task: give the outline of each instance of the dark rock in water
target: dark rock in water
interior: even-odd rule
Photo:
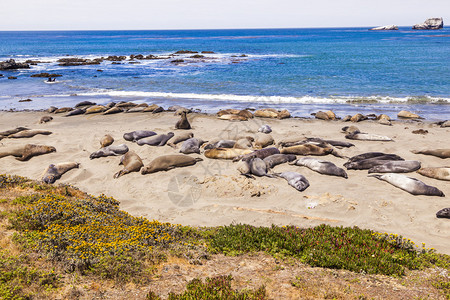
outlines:
[[[103,72],[103,70],[99,69],[98,68],[97,72]]]
[[[200,53],[205,54],[213,54],[216,52],[210,51],[203,51]]]
[[[8,79],[13,80],[18,78],[14,76],[9,76]]]
[[[119,62],[113,62],[110,64],[122,64]]]
[[[10,70],[24,68],[30,68],[29,64],[25,63],[16,63],[14,59],[12,59],[2,62],[0,62],[0,70]]]
[[[197,54],[189,57],[191,58],[200,59],[200,58],[204,58],[206,56]]]
[[[17,101],[19,102],[30,102],[33,100],[29,99],[23,99],[21,100]]]
[[[1,74],[0,73],[0,77],[3,77],[5,75]]]
[[[199,52],[196,51],[184,50],[180,50],[174,53],[175,54],[195,54]]]
[[[126,60],[126,56],[107,56],[109,57],[105,58],[105,60],[110,61],[114,61],[114,62]]]
[[[75,109],[76,108],[83,106],[91,106],[96,105],[96,103],[88,101],[83,101],[78,103],[75,105]]]
[[[182,63],[185,61],[182,59],[176,59],[169,62],[173,63]]]
[[[441,210],[436,213],[436,217],[439,218],[449,218],[450,220],[450,208],[445,208]]]
[[[444,24],[443,23],[443,18],[428,18],[424,23],[420,23],[413,26],[412,29],[417,30],[433,30],[442,29]]]
[[[51,78],[60,77],[63,75],[58,74],[42,73],[37,73],[39,74],[34,74],[29,77],[38,77]]]

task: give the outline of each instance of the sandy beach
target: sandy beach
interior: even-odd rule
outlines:
[[[133,215],[185,225],[204,226],[224,225],[234,223],[246,223],[259,226],[282,225],[290,224],[302,227],[315,226],[324,223],[336,226],[356,226],[383,232],[398,234],[446,254],[450,254],[450,220],[436,218],[436,211],[449,206],[450,186],[448,182],[425,177],[415,172],[406,174],[442,190],[447,197],[425,196],[414,196],[389,184],[367,176],[367,170],[347,170],[348,178],[322,175],[307,168],[283,164],[275,167],[274,172],[293,171],[301,173],[309,180],[310,187],[302,192],[296,190],[283,179],[263,177],[253,180],[240,175],[232,161],[209,159],[202,154],[189,154],[204,160],[193,166],[145,175],[136,172],[114,179],[112,175],[122,169],[119,165],[120,156],[112,156],[90,160],[89,155],[100,148],[99,140],[107,133],[115,139],[114,145],[124,143],[141,157],[145,165],[158,156],[168,154],[175,154],[179,151],[170,147],[141,146],[123,139],[123,133],[138,130],[151,130],[158,133],[181,132],[173,127],[179,118],[172,111],[157,114],[145,113],[125,113],[113,115],[85,115],[65,117],[60,114],[50,114],[54,118],[50,123],[39,124],[40,118],[48,112],[0,112],[0,131],[6,130],[21,126],[52,131],[50,136],[39,135],[25,139],[4,138],[0,143],[0,149],[23,145],[28,143],[50,145],[56,148],[56,152],[31,158],[28,162],[17,161],[13,156],[0,158],[0,172],[38,180],[47,166],[52,163],[69,162],[80,162],[80,168],[67,172],[56,183],[70,184],[94,195],[104,194],[120,200],[121,208]],[[296,138],[315,137],[345,141],[341,128],[348,125],[356,125],[361,131],[389,136],[394,142],[351,141],[356,147],[339,149],[343,155],[349,157],[366,152],[374,151],[397,154],[407,160],[419,160],[423,167],[450,166],[449,160],[427,155],[413,154],[410,150],[449,148],[450,128],[441,128],[428,122],[394,121],[392,126],[381,125],[374,121],[355,123],[294,118],[284,120],[255,118],[244,122],[234,122],[218,119],[214,115],[188,114],[194,136],[205,140],[230,139],[239,136],[255,135],[262,124],[270,124],[275,142]],[[348,159],[328,155],[321,158],[332,162],[341,167]],[[429,134],[412,134],[417,129],[427,129]]]

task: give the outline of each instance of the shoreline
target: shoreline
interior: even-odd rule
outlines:
[[[190,156],[201,157],[203,161],[194,166],[146,175],[131,173],[117,179],[112,175],[123,167],[119,165],[120,155],[89,160],[89,154],[99,149],[99,141],[104,134],[111,134],[118,144],[125,143],[141,157],[146,166],[153,158],[167,154],[176,154],[177,150],[167,147],[139,146],[123,139],[123,133],[142,129],[165,133],[171,131],[178,133],[183,131],[173,129],[178,117],[172,112],[154,113],[128,113],[112,115],[83,115],[66,118],[60,115],[50,114],[55,119],[46,124],[38,124],[40,118],[48,113],[34,111],[8,112],[0,111],[0,131],[20,126],[53,131],[49,136],[38,135],[28,139],[4,139],[0,141],[2,147],[18,146],[28,143],[55,145],[57,152],[33,158],[27,162],[20,162],[11,157],[0,158],[0,165],[3,173],[38,179],[49,164],[70,161],[80,162],[80,168],[67,172],[56,183],[70,184],[94,195],[105,194],[120,201],[120,207],[133,215],[175,223],[197,226],[215,226],[236,223],[245,223],[258,226],[283,225],[295,225],[301,227],[312,227],[323,223],[335,226],[355,226],[379,231],[399,234],[450,255],[448,236],[450,225],[447,219],[437,219],[435,215],[438,210],[450,206],[446,198],[411,195],[384,182],[368,177],[367,171],[348,170],[349,179],[321,175],[306,168],[284,164],[275,167],[274,172],[293,171],[301,173],[310,181],[310,187],[301,193],[289,186],[285,180],[264,177],[253,180],[241,176],[232,161],[207,159],[203,154]],[[414,154],[410,150],[424,148],[443,148],[442,141],[450,140],[450,128],[441,128],[425,120],[421,122],[393,121],[393,126],[385,126],[372,121],[364,121],[356,124],[339,121],[326,121],[308,118],[272,119],[257,118],[242,122],[233,122],[217,119],[213,114],[193,113],[188,115],[194,136],[208,140],[219,137],[224,139],[238,135],[253,135],[262,124],[269,124],[273,130],[271,134],[277,142],[290,138],[320,137],[344,141],[344,135],[339,131],[343,126],[356,125],[362,131],[390,136],[395,142],[350,141],[356,146],[340,150],[348,157],[373,150],[398,154],[408,160],[420,160],[423,166],[448,166],[447,159]],[[450,195],[448,182],[424,177],[416,173],[404,174],[419,179],[442,190],[446,195]],[[329,155],[321,158],[341,166],[347,160]],[[411,134],[416,129],[429,130],[427,135]]]

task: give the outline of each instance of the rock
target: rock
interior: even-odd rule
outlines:
[[[24,68],[30,68],[29,64],[25,63],[16,63],[14,59],[12,59],[2,62],[0,62],[0,70],[10,70]]]
[[[182,59],[176,59],[169,62],[173,63],[182,63],[185,61]]]
[[[63,75],[58,74],[42,73],[37,73],[39,74],[34,74],[29,77],[40,77],[49,78],[60,77]]]
[[[14,76],[9,76],[8,79],[13,80],[18,78]]]
[[[1,74],[0,73],[0,77],[3,77],[5,75]]]
[[[205,54],[213,54],[216,52],[210,51],[203,51],[200,53]]]
[[[21,100],[17,101],[19,102],[30,102],[33,100],[31,99],[23,99]]]
[[[204,58],[206,56],[197,54],[189,57],[191,58],[200,59],[200,58]]]
[[[443,19],[442,17],[440,18],[431,18],[427,19],[424,23],[420,23],[413,26],[412,29],[415,30],[433,30],[442,29],[444,24],[443,23]]]
[[[370,30],[398,30],[398,26],[394,25],[385,25],[387,26],[382,26],[369,29]]]
[[[174,53],[175,54],[195,54],[199,52],[196,51],[184,50],[180,50]]]

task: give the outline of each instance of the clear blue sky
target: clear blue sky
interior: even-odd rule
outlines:
[[[411,26],[416,23],[422,22],[429,17],[444,17],[444,23],[450,22],[450,0],[307,0],[150,0],[0,0],[0,10],[2,14],[0,21],[0,30],[110,30],[151,29],[196,29],[229,28],[280,28],[376,26],[392,24],[403,26]]]

